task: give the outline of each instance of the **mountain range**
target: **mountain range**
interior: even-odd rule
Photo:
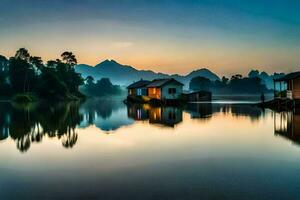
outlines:
[[[220,80],[220,78],[214,73],[208,69],[204,68],[199,69],[192,72],[186,75],[182,75],[176,74],[171,75],[163,73],[156,72],[149,70],[139,70],[131,66],[123,65],[119,63],[114,60],[106,60],[94,66],[84,64],[80,64],[75,67],[76,72],[81,73],[84,78],[88,76],[92,76],[96,80],[103,78],[109,78],[113,84],[117,84],[121,86],[127,86],[132,83],[141,79],[147,80],[151,80],[159,78],[173,78],[181,82],[185,85],[185,89],[188,89],[189,83],[191,79],[195,77],[200,76],[210,79],[212,81]],[[263,84],[265,84],[268,89],[273,89],[273,78],[279,78],[285,75],[282,73],[275,73],[270,75],[265,72],[260,72],[257,70],[251,70],[248,75],[250,78],[257,77],[261,78]]]
[[[174,78],[183,83],[187,87],[191,79],[197,76],[201,76],[210,79],[211,81],[220,80],[220,79],[216,74],[205,68],[202,68],[198,70],[193,71],[186,75],[181,75],[175,74],[171,75],[163,73],[159,73],[149,70],[138,70],[131,66],[123,65],[113,60],[106,60],[94,66],[91,66],[83,64],[80,64],[75,67],[76,72],[81,73],[83,77],[92,76],[96,80],[103,78],[110,78],[111,82],[122,86],[126,86],[132,83],[141,79],[148,80],[152,80],[158,78]]]

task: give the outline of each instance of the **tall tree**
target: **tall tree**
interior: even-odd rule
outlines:
[[[38,71],[40,74],[43,68],[44,67],[43,62],[41,58],[42,57],[32,56],[29,58],[30,65],[31,63],[37,72]]]
[[[86,81],[86,85],[89,87],[93,86],[95,83],[94,82],[94,78],[91,76],[87,76],[85,80]]]
[[[67,52],[63,52],[61,55],[63,61],[71,67],[73,67],[77,64],[77,60],[74,54],[71,52],[65,51]]]
[[[196,91],[197,90],[203,90],[210,91],[212,86],[212,82],[208,79],[204,77],[198,76],[199,77],[194,77],[190,82],[189,88],[192,90]]]
[[[21,48],[18,50],[17,51],[15,55],[15,58],[18,59],[24,60],[28,62],[29,62],[30,56],[30,55],[27,49],[25,48]]]
[[[16,93],[17,92],[31,92],[36,83],[37,79],[34,68],[32,64],[30,64],[30,55],[27,49],[23,48],[21,48],[16,52],[15,57],[10,58],[9,69],[9,75],[11,83],[12,86]]]

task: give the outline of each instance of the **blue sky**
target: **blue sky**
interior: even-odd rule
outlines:
[[[275,71],[283,71],[287,72],[299,69],[300,45],[300,1],[290,0],[204,0],[86,0],[0,0],[0,53],[10,57],[18,47],[27,47],[33,54],[42,56],[45,60],[57,57],[63,50],[70,50],[75,52],[80,62],[93,65],[107,58],[118,60],[119,62],[135,66],[141,69],[150,69],[172,73],[183,73],[202,67],[207,67],[220,74],[245,73],[251,69],[256,68],[270,72]]]

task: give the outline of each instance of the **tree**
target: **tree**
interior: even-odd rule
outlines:
[[[27,92],[31,91],[32,87],[34,84],[36,80],[35,73],[30,64],[25,60],[15,58],[11,58],[10,60],[9,75],[11,83],[13,89],[16,93],[21,92]]]
[[[198,76],[196,77],[194,77],[190,82],[189,86],[190,90],[195,90],[193,91],[200,90],[205,90],[210,91],[212,86],[212,82],[208,79],[204,77]]]
[[[250,78],[254,78],[259,76],[259,71],[257,70],[251,70],[248,74],[249,79]]]
[[[223,85],[227,85],[229,80],[229,79],[224,76],[222,78],[222,83]]]
[[[30,55],[27,49],[23,48],[21,48],[18,50],[17,51],[15,55],[15,58],[18,59],[24,60],[28,62],[30,58]]]
[[[41,72],[43,68],[44,67],[43,62],[41,58],[42,57],[32,56],[29,58],[30,65],[31,63],[35,69],[36,67],[36,71],[37,69],[41,74]]]
[[[104,96],[117,95],[121,93],[122,91],[119,85],[113,85],[109,79],[110,78],[103,78],[99,80],[95,83],[93,77],[89,76],[86,80],[85,90],[87,93],[87,95],[100,97]]]
[[[83,96],[79,91],[79,86],[83,84],[84,81],[80,74],[76,72],[74,67],[77,63],[77,60],[75,56],[72,52],[65,52],[61,54],[62,60],[57,59],[48,61],[45,66],[40,56],[31,56],[27,49],[21,48],[15,52],[15,56],[10,58],[9,62],[9,69],[7,75],[9,78],[10,84],[12,88],[12,94],[21,93],[31,92],[36,94],[44,98],[53,98],[61,99],[83,97]],[[2,93],[2,88],[5,77],[1,75],[3,75],[2,71],[3,67],[0,66],[0,91]],[[0,65],[7,59],[0,55]]]
[[[5,56],[0,55],[0,94],[3,95],[7,95],[11,92],[8,90],[10,90],[8,74],[8,63],[9,63]]]
[[[7,58],[1,55],[0,56],[0,71],[5,71],[5,69],[6,69],[8,65],[8,61]]]
[[[95,83],[94,82],[94,78],[91,76],[87,76],[85,80],[86,80],[87,87],[88,85],[89,87],[94,85]]]
[[[71,67],[73,67],[77,64],[77,60],[75,56],[72,52],[68,52],[66,51],[67,52],[63,52],[61,55],[63,61]]]
[[[230,81],[238,80],[243,78],[244,77],[240,74],[237,74],[232,76]]]

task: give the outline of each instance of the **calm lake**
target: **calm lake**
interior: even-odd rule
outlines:
[[[54,106],[46,105],[33,105],[25,108],[7,103],[0,103],[0,199],[132,199],[262,199],[300,199],[300,115],[299,111],[276,113],[270,110],[265,110],[240,102],[204,104],[194,103],[181,108],[171,107],[152,107],[145,105],[126,105],[120,100],[89,100],[83,103],[58,104]]]

